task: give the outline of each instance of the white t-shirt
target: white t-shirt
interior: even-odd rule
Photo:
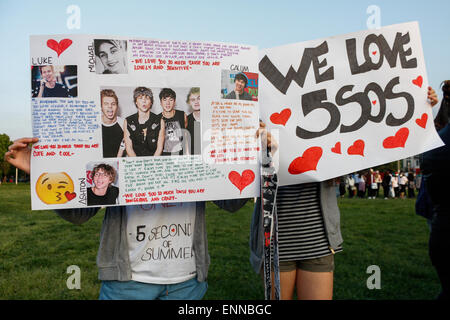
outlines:
[[[398,176],[393,176],[391,180],[391,183],[393,188],[397,188],[398,186]]]
[[[408,181],[407,177],[406,176],[402,176],[400,179],[400,180],[399,184],[402,185],[406,185]]]
[[[196,276],[196,266],[193,248],[193,238],[195,222],[196,208],[196,202],[187,203],[151,204],[126,207],[127,213],[127,230],[130,260],[132,275],[132,280],[140,282],[160,284],[172,284],[190,280]]]

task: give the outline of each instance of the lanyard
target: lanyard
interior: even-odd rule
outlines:
[[[272,282],[271,279],[271,260],[273,260],[274,286],[274,294],[275,300],[280,300],[279,260],[278,247],[278,228],[277,213],[275,208],[278,183],[277,173],[273,165],[270,153],[267,153],[267,157],[262,165],[261,172],[261,207],[263,219],[264,239],[264,271],[265,293],[265,299],[270,301],[271,295]],[[272,246],[273,252],[271,252],[271,242]]]

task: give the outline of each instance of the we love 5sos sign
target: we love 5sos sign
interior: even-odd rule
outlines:
[[[270,130],[276,130],[280,142],[279,155],[275,159],[278,166],[281,186],[302,182],[321,181],[421,153],[443,145],[433,126],[431,107],[427,100],[427,79],[418,24],[414,22],[390,26],[384,28],[283,46],[262,51],[259,65],[261,117]]]

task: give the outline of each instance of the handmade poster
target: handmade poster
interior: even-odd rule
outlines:
[[[236,44],[132,38],[112,36],[76,35],[39,36],[30,37],[31,69],[31,102],[33,134],[40,141],[33,146],[31,164],[32,210],[47,209],[182,202],[255,197],[259,192],[259,160],[260,144],[255,136],[259,125],[258,86],[258,52],[256,47]],[[228,76],[225,88],[223,81],[224,74]],[[228,92],[224,97],[224,87]]]
[[[279,150],[274,159],[279,171],[280,185],[286,185],[325,180],[418,154],[443,145],[434,128],[431,106],[427,100],[428,83],[418,23],[412,22],[323,39],[292,44],[260,51],[259,72],[259,97],[261,117],[271,131],[279,134]]]

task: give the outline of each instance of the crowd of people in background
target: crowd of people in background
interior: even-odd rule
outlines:
[[[338,193],[341,198],[347,197],[350,198],[365,198],[369,199],[384,198],[384,199],[397,198],[403,199],[408,198],[415,198],[418,191],[420,190],[422,175],[419,169],[413,170],[414,169],[399,171],[387,170],[383,172],[371,169],[353,173],[338,178]]]

